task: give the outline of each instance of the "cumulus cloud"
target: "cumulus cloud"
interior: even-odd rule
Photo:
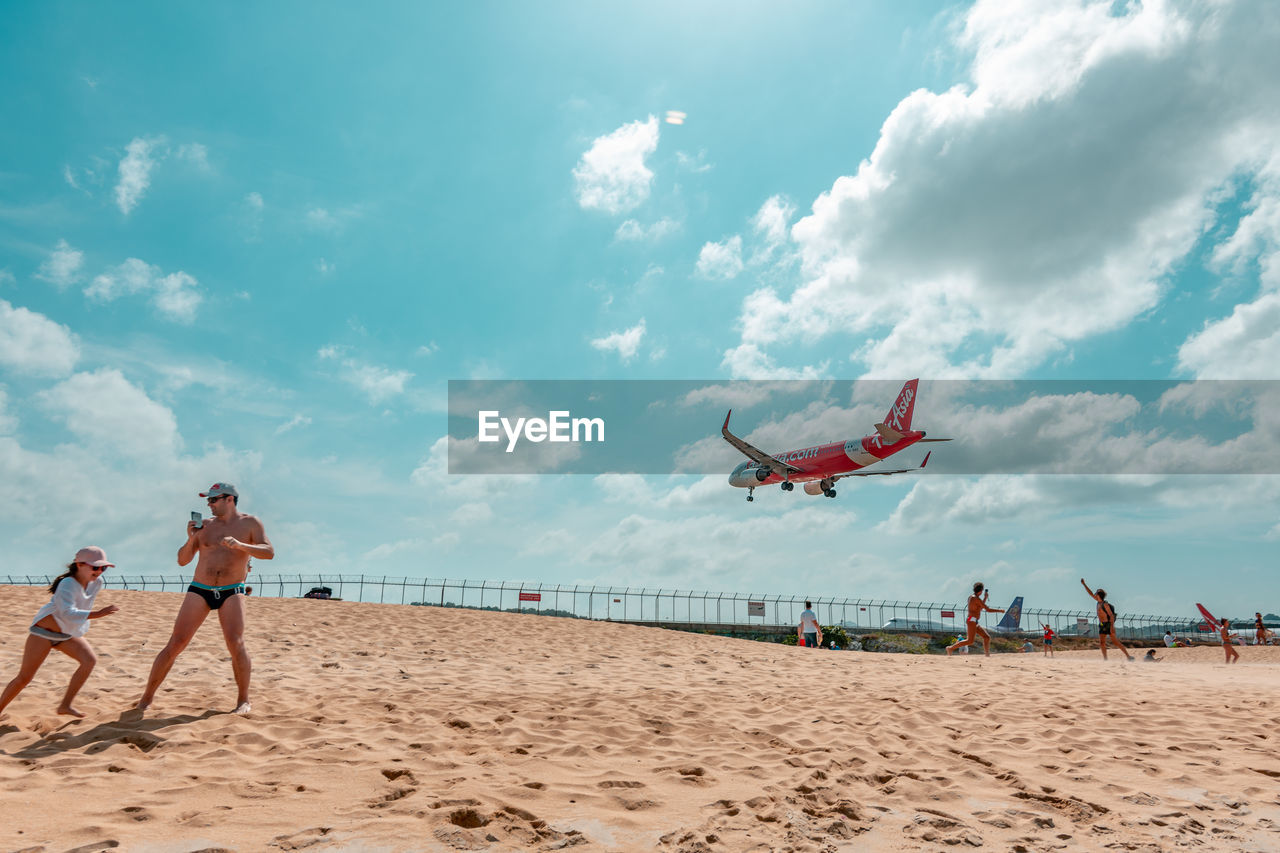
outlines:
[[[635,357],[646,331],[645,321],[642,317],[638,324],[632,327],[591,341],[591,346],[603,352],[615,351],[624,362],[629,361]]]
[[[70,246],[65,239],[61,239],[49,256],[41,265],[35,276],[49,282],[62,289],[79,280],[85,257],[82,252]]]
[[[653,173],[645,164],[645,158],[656,150],[659,138],[659,121],[651,114],[646,121],[631,122],[606,135],[597,138],[582,156],[573,171],[577,201],[583,209],[598,210],[614,215],[633,210],[649,197]]]
[[[1071,344],[1124,325],[1159,303],[1162,279],[1186,258],[1215,216],[1215,204],[1234,175],[1255,173],[1275,144],[1280,126],[1280,76],[1265,73],[1280,26],[1280,9],[1239,4],[1129,4],[1113,15],[1114,3],[1068,0],[1031,6],[979,1],[966,14],[956,45],[971,54],[970,83],[941,93],[919,90],[900,102],[883,124],[876,147],[852,175],[839,177],[791,231],[802,266],[802,281],[789,293],[762,287],[742,303],[742,344],[726,353],[725,364],[736,373],[769,364],[769,348],[841,333],[862,336],[868,343],[849,354],[873,376],[931,371],[934,375],[1011,376],[1023,373]]]
[[[680,230],[680,223],[668,217],[664,217],[646,226],[635,219],[625,220],[618,228],[615,233],[615,239],[620,242],[655,242]]]
[[[127,215],[135,208],[149,187],[151,173],[158,160],[164,156],[163,148],[165,141],[163,137],[153,138],[136,137],[127,145],[125,156],[118,165],[118,181],[115,188],[115,197],[118,208]]]
[[[389,368],[365,362],[357,358],[346,356],[347,348],[335,345],[328,345],[318,350],[318,357],[324,360],[338,361],[341,366],[341,378],[364,394],[372,404],[381,404],[404,393],[408,382],[415,375],[411,372],[402,370],[393,370]]]
[[[68,328],[51,320],[43,315],[0,299],[0,366],[19,373],[56,376],[68,374],[79,359],[79,344]]]
[[[697,273],[704,278],[728,280],[734,278],[744,270],[742,255],[742,239],[740,235],[736,235],[721,243],[707,242],[701,249],[696,267]]]
[[[1256,264],[1259,294],[1251,301],[1237,304],[1228,316],[1207,322],[1201,330],[1189,336],[1178,352],[1179,366],[1200,378],[1274,378],[1280,375],[1280,156],[1273,156],[1259,172],[1254,191],[1246,203],[1247,214],[1240,219],[1234,232],[1214,249],[1211,262],[1219,271],[1243,274]]]
[[[194,277],[182,271],[165,275],[161,269],[136,258],[130,258],[116,267],[95,277],[85,289],[85,295],[91,299],[106,302],[133,295],[149,295],[155,309],[161,316],[179,323],[192,324],[203,298],[198,289],[198,282]]]
[[[210,171],[211,169],[208,159],[208,152],[207,147],[200,143],[188,143],[178,147],[177,156],[181,159],[187,161],[202,171]]]
[[[117,369],[103,369],[90,373],[77,373],[37,396],[49,416],[60,421],[91,450],[120,454],[133,458],[176,455],[181,447],[175,416],[167,407],[150,399],[145,392],[128,381]]]

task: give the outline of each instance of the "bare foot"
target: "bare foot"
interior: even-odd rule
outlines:
[[[144,711],[149,708],[152,700],[146,699],[140,699],[138,703],[135,706],[135,710]]]
[[[247,700],[239,704],[233,711],[232,713],[238,715],[247,715],[251,710],[251,705]]]
[[[71,716],[78,718],[82,718],[86,715],[69,705],[62,705],[57,708],[56,714]]]

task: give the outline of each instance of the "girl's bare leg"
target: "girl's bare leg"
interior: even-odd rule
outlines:
[[[24,650],[22,662],[18,673],[8,684],[0,695],[0,714],[7,706],[31,681],[53,646],[50,641],[28,634]]]
[[[77,717],[84,717],[83,713],[73,707],[72,702],[96,665],[97,657],[88,642],[82,638],[76,637],[60,643],[57,648],[74,659],[80,664],[71,678],[61,703],[57,709],[57,713]]]

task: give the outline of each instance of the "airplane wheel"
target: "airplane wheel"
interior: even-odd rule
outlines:
[[[828,498],[832,498],[836,497],[836,490],[832,489],[827,489],[824,493]]]
[[[792,491],[794,488],[794,484],[788,481],[781,483],[782,490],[787,491]]]
[[[753,502],[754,498],[750,495],[748,495],[746,499],[749,502]]]

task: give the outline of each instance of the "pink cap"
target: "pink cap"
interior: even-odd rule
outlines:
[[[110,562],[102,548],[95,546],[90,546],[81,549],[77,552],[74,562],[79,563],[84,563],[96,567],[113,567],[116,565]]]

